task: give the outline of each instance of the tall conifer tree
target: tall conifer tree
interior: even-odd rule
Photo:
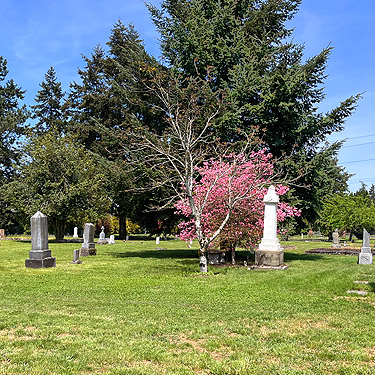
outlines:
[[[327,184],[334,192],[344,190],[349,176],[337,164],[337,152],[339,144],[333,146],[330,151],[318,148],[328,135],[342,130],[345,119],[353,113],[360,95],[352,96],[327,113],[319,113],[319,105],[325,96],[322,85],[326,77],[325,70],[332,47],[325,48],[316,56],[304,61],[304,46],[291,41],[292,31],[285,26],[298,10],[301,0],[164,0],[159,8],[148,5],[153,20],[160,34],[162,55],[170,66],[188,76],[209,74],[213,90],[224,89],[231,104],[226,114],[217,122],[216,131],[223,141],[235,142],[241,139],[241,131],[248,132],[253,126],[257,127],[266,146],[274,156],[294,155],[295,165],[291,168],[283,167],[290,178],[293,171],[298,174],[302,167],[307,175],[299,180],[297,195],[303,208],[310,207],[302,212],[308,222],[314,222],[322,203],[321,195],[325,188],[316,195],[314,189],[321,185],[320,176],[326,174]],[[325,163],[319,163],[323,158]]]
[[[20,101],[24,98],[24,91],[11,79],[7,80],[7,76],[9,72],[7,66],[7,61],[4,57],[0,56],[0,227],[11,231],[17,224],[17,219],[14,212],[9,208],[9,204],[4,199],[3,194],[3,185],[10,182],[14,174],[14,170],[13,165],[19,160],[20,154],[19,144],[22,136],[25,132],[26,127],[25,123],[29,115],[25,105],[20,105]]]
[[[36,104],[31,107],[33,114],[32,118],[38,120],[35,126],[35,131],[37,135],[42,134],[51,130],[59,134],[63,134],[66,129],[66,121],[67,117],[63,108],[64,94],[60,82],[57,81],[56,73],[53,67],[50,67],[45,76],[45,80],[40,84],[41,90],[38,91],[35,100]]]

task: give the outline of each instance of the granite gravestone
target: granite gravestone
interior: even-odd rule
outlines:
[[[332,234],[333,242],[332,247],[335,248],[341,248],[340,242],[338,229],[336,229]]]
[[[114,235],[110,235],[110,238],[108,240],[108,244],[115,244],[115,236]]]
[[[74,238],[78,238],[78,227],[74,227],[73,239]]]
[[[363,244],[358,259],[358,264],[372,264],[373,262],[370,244],[370,236],[366,229],[364,227],[363,232]]]
[[[271,185],[268,190],[268,191],[263,200],[265,204],[263,237],[258,249],[255,252],[255,262],[257,266],[281,266],[284,262],[284,252],[277,237],[277,205],[279,201],[279,198],[275,191],[275,187]]]
[[[91,223],[86,223],[85,225],[83,237],[84,241],[80,250],[80,256],[83,256],[96,255],[96,250],[94,240],[94,225]]]
[[[32,216],[30,220],[31,226],[31,239],[32,249],[29,253],[29,259],[25,259],[25,266],[28,268],[41,268],[56,267],[56,258],[51,257],[51,251],[48,247],[48,221],[45,215],[38,211]]]
[[[105,233],[104,231],[105,227],[103,226],[102,225],[101,230],[102,230],[99,236],[99,238],[97,242],[97,244],[102,245],[106,244],[108,243],[106,237],[105,238]]]
[[[4,239],[5,237],[5,230],[4,229],[0,229],[0,240]]]
[[[80,251],[78,248],[77,250],[73,250],[73,261],[70,263],[75,264],[80,264],[83,262],[79,260],[80,255]]]

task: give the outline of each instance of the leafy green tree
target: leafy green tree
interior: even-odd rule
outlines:
[[[326,143],[319,152],[312,156],[300,151],[284,164],[284,173],[296,177],[301,169],[305,174],[301,179],[297,180],[295,185],[288,194],[288,199],[303,210],[303,214],[302,218],[295,218],[299,228],[309,227],[310,229],[314,224],[318,225],[319,214],[327,198],[333,194],[346,192],[347,188],[347,182],[351,175],[345,171],[344,167],[339,166],[337,154],[341,146],[342,142],[336,142],[332,144]]]
[[[365,228],[369,231],[375,229],[375,206],[369,195],[350,193],[352,194],[334,194],[326,201],[320,214],[320,222],[325,230],[327,232],[331,232],[337,228],[341,230],[345,230],[350,232],[350,241],[354,233],[358,238],[362,238],[362,228]]]
[[[32,118],[38,120],[35,126],[34,134],[39,135],[47,131],[52,130],[57,134],[61,134],[65,133],[67,117],[63,108],[64,94],[60,82],[57,81],[56,72],[52,66],[45,75],[45,80],[40,84],[41,90],[39,90],[35,99],[37,104],[31,106],[33,113]]]
[[[11,79],[7,80],[7,76],[9,72],[7,68],[7,60],[0,55],[0,189],[0,227],[11,231],[17,224],[17,214],[10,208],[3,195],[3,185],[10,182],[14,172],[13,165],[17,161],[20,156],[19,142],[27,127],[25,123],[29,115],[25,105],[20,105],[19,101],[24,98],[24,91]]]
[[[164,0],[159,8],[148,5],[153,20],[160,34],[161,49],[167,65],[187,76],[204,75],[209,66],[208,78],[213,91],[219,89],[224,90],[231,105],[215,124],[216,131],[223,141],[235,142],[242,138],[240,130],[248,133],[255,125],[267,147],[274,156],[294,155],[294,165],[283,165],[284,173],[293,179],[300,176],[298,185],[304,187],[294,189],[297,198],[306,205],[301,207],[305,220],[312,222],[316,218],[325,191],[335,185],[334,191],[345,190],[347,176],[335,160],[335,152],[326,148],[320,149],[319,145],[330,134],[342,130],[345,119],[353,113],[360,95],[352,96],[327,113],[319,113],[318,106],[325,96],[323,88],[327,63],[332,47],[325,48],[317,55],[305,61],[303,57],[304,47],[291,41],[292,31],[285,25],[296,13],[301,0],[227,0],[223,1],[207,0]],[[335,179],[340,173],[339,184]],[[333,160],[329,162],[330,154]]]
[[[32,138],[24,148],[24,156],[17,167],[17,175],[12,182],[6,185],[5,194],[14,209],[23,213],[29,217],[39,210],[46,214],[53,229],[57,240],[63,239],[67,222],[71,221],[75,222],[86,219],[94,220],[107,211],[109,205],[109,201],[104,188],[105,177],[92,155],[88,152],[70,136],[59,137],[53,132],[48,132],[41,136]]]

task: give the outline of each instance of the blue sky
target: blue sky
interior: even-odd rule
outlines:
[[[58,80],[62,82],[64,90],[68,90],[70,82],[78,79],[77,69],[84,66],[81,54],[90,55],[95,45],[100,44],[104,46],[108,39],[113,24],[120,18],[124,24],[132,22],[144,40],[149,53],[159,56],[157,34],[142,0],[109,0],[105,1],[91,0],[0,0],[1,7],[0,18],[0,54],[8,60],[9,78],[13,78],[26,91],[26,104],[32,104],[40,83],[44,80],[44,76],[50,66],[54,67],[57,73]],[[328,77],[325,82],[326,98],[319,109],[324,112],[329,110],[353,94],[365,92],[356,112],[346,123],[344,131],[329,137],[329,141],[348,138],[345,147],[340,151],[339,160],[353,176],[349,183],[349,188],[353,191],[359,188],[361,180],[370,185],[375,182],[375,77],[373,63],[375,59],[375,30],[373,23],[375,16],[375,2],[371,0],[303,0],[300,10],[289,26],[295,28],[294,40],[299,43],[305,43],[305,58],[313,56],[330,44],[334,47],[327,69]],[[158,5],[160,1],[153,0],[153,4]]]

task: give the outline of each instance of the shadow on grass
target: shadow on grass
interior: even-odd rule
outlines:
[[[375,283],[374,282],[370,282],[369,284],[370,290],[370,292],[375,293]]]
[[[171,259],[184,259],[188,258],[193,259],[197,259],[197,250],[175,249],[168,250],[166,249],[160,249],[158,250],[132,251],[126,252],[106,252],[106,255],[110,255],[116,258],[147,258],[166,259],[170,258]]]
[[[305,254],[285,252],[284,255],[285,262],[290,261],[300,260],[309,261],[315,261],[323,259],[323,257],[322,255],[314,254]]]

